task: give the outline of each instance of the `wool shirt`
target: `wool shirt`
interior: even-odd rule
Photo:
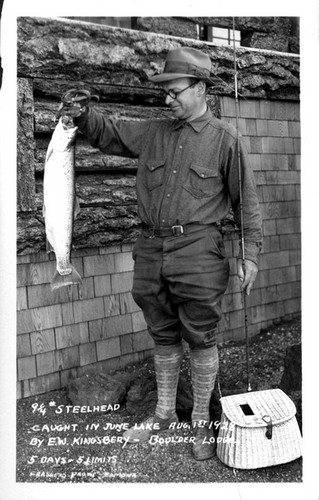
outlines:
[[[192,121],[176,119],[161,119],[134,121],[112,120],[91,107],[85,113],[75,120],[76,125],[87,138],[92,146],[98,148],[105,154],[138,158],[137,178],[136,182],[139,217],[144,224],[158,228],[181,224],[195,223],[209,224],[221,221],[232,210],[237,227],[241,227],[240,191],[239,186],[239,163],[241,168],[242,199],[245,247],[245,257],[257,264],[257,257],[260,251],[262,238],[262,223],[255,182],[245,145],[239,136],[239,155],[236,129],[226,122],[214,117],[208,107],[204,115]]]

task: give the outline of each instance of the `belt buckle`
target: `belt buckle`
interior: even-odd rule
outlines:
[[[173,235],[175,236],[179,236],[183,234],[184,234],[184,229],[182,225],[175,225],[171,227]]]

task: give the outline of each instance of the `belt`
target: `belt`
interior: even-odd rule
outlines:
[[[179,225],[175,225],[168,227],[162,227],[158,228],[154,226],[149,226],[145,224],[142,224],[142,230],[144,235],[150,238],[157,237],[164,237],[173,236],[177,237],[182,235],[191,233],[209,227],[213,226],[217,226],[217,223],[206,224],[194,223],[188,223],[190,224]]]

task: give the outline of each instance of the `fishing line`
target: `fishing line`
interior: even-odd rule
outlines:
[[[245,277],[246,273],[245,244],[244,237],[244,223],[243,204],[242,181],[242,174],[240,152],[239,127],[239,113],[238,90],[237,65],[235,42],[235,19],[233,16],[233,48],[234,70],[235,103],[237,146],[238,177],[239,188],[241,231],[242,264],[244,275]],[[246,358],[247,380],[247,385],[248,391],[251,391],[250,376],[249,346],[248,329],[247,307],[245,291],[242,292],[242,297],[244,316],[244,326],[246,345]]]

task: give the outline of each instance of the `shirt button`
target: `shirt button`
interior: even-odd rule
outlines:
[[[180,144],[179,149],[182,149],[184,147],[181,145]]]
[[[168,199],[170,196],[170,194],[167,194]]]
[[[176,174],[178,172],[175,170],[173,170],[173,174]]]
[[[162,219],[162,222],[165,223],[166,222],[165,219]]]
[[[201,177],[205,177],[205,175],[203,174],[201,174]]]

